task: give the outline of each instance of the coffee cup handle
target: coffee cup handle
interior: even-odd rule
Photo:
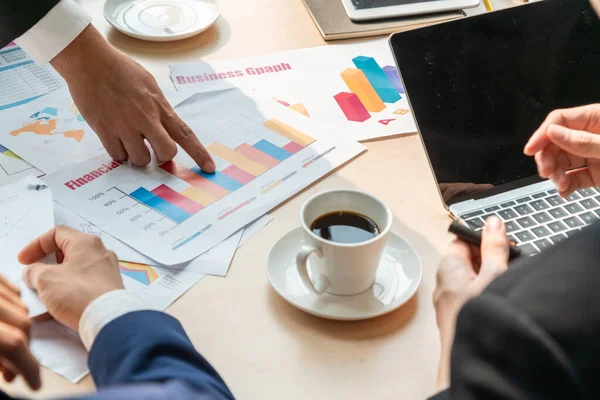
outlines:
[[[296,258],[297,270],[305,286],[311,289],[318,295],[324,294],[329,284],[329,280],[325,275],[321,274],[317,277],[315,283],[312,282],[309,276],[308,271],[307,262],[310,255],[314,253],[321,258],[322,254],[321,249],[310,245],[304,245],[300,250]]]

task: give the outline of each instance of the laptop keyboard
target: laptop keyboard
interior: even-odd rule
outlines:
[[[487,218],[493,215],[500,217],[505,223],[509,239],[520,247],[524,253],[533,256],[553,245],[577,233],[586,226],[591,224],[600,218],[600,189],[590,188],[578,190],[565,199],[559,196],[556,189],[538,193],[461,215],[460,216],[471,228],[478,231],[482,229]]]

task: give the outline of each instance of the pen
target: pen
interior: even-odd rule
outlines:
[[[494,10],[493,6],[491,2],[491,0],[483,0],[486,8],[488,12],[490,12]]]
[[[453,221],[449,227],[448,231],[456,235],[457,237],[466,242],[480,247],[482,239],[481,232],[475,231],[455,221]],[[516,258],[522,254],[521,249],[515,246],[511,245],[509,247],[509,259],[512,260]]]

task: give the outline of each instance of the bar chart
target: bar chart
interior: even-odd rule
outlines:
[[[210,175],[194,165],[186,165],[176,161],[170,161],[159,166],[160,170],[176,178],[171,184],[158,174],[154,179],[146,177],[143,181],[134,181],[139,185],[132,190],[128,187],[115,188],[131,199],[176,224],[180,224],[208,206],[236,191],[314,142],[313,138],[277,119],[259,120],[251,114],[240,115],[235,121],[228,121],[203,134],[203,142],[215,160],[217,170]],[[223,215],[222,219],[250,203],[255,199],[249,199]],[[144,217],[143,213],[130,217],[135,219]],[[127,213],[134,205],[127,205]]]
[[[339,74],[350,92],[341,92],[333,96],[336,102],[348,121],[363,122],[371,118],[371,113],[381,112],[387,108],[386,104],[392,104],[402,99],[404,91],[397,68],[390,65],[381,67],[373,57],[363,56],[358,56],[352,59],[355,68],[348,68]]]

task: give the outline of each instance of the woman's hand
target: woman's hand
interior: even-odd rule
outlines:
[[[556,185],[561,195],[565,197],[577,189],[600,186],[600,104],[593,104],[581,107],[554,111],[550,113],[538,130],[534,133],[525,147],[524,151],[526,155],[534,156],[540,177],[551,179]]]
[[[21,374],[31,389],[36,390],[41,387],[41,381],[39,364],[29,349],[30,332],[31,322],[28,316],[28,309],[21,300],[19,289],[2,276],[0,276],[0,371],[7,382],[12,382],[16,376]]]
[[[458,240],[454,241],[450,246],[438,269],[435,289],[433,297],[437,321],[440,333],[442,352],[438,374],[438,389],[442,390],[448,387],[450,380],[450,354],[455,332],[457,316],[462,306],[470,299],[478,295],[497,277],[507,270],[509,257],[509,245],[504,224],[498,217],[489,217],[484,228],[481,248],[477,248]]]

